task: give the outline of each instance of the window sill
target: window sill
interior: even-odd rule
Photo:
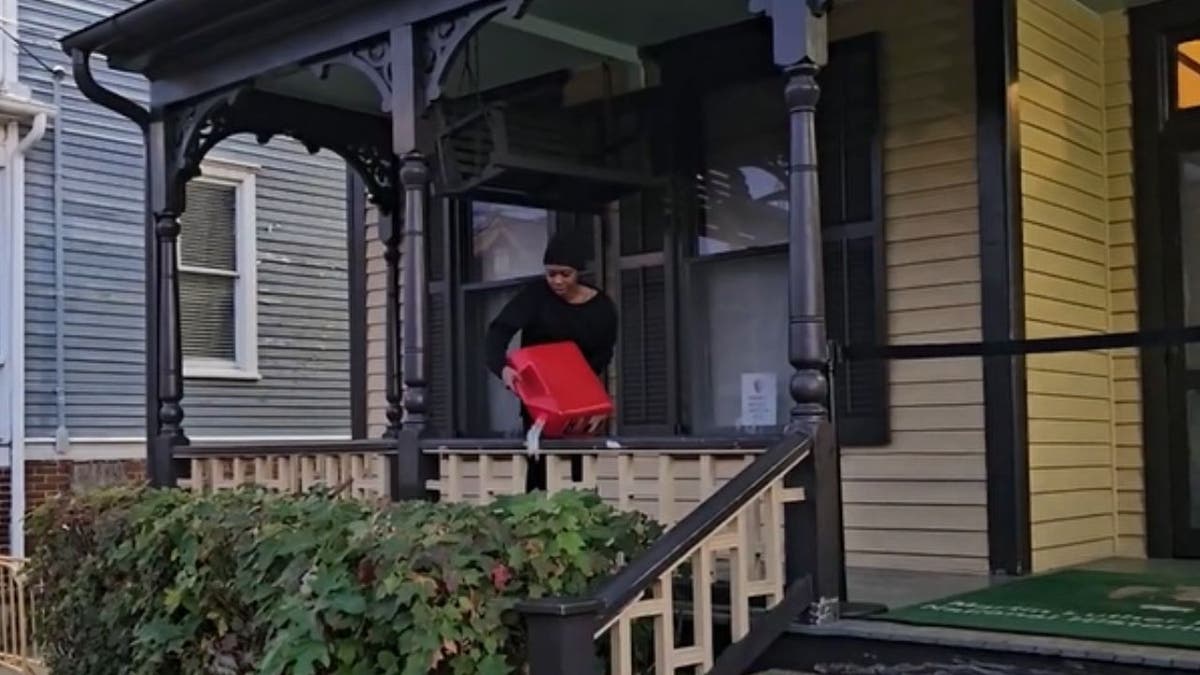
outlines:
[[[261,374],[256,370],[242,369],[232,365],[208,364],[184,364],[184,380],[212,380],[255,382],[263,380]]]

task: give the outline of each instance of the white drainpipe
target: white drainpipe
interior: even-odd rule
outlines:
[[[35,113],[24,103],[15,104],[0,99],[0,114],[26,119],[32,111],[33,121],[30,130],[23,138],[19,138],[20,124],[15,121],[8,123],[7,191],[12,256],[10,290],[11,326],[7,368],[11,368],[11,444],[10,467],[11,494],[10,523],[10,553],[16,557],[24,557],[24,514],[26,505],[25,454],[25,207],[24,172],[25,155],[32,146],[42,139],[47,128],[48,112],[40,106]]]
[[[5,155],[7,185],[2,186],[8,209],[7,217],[11,249],[10,316],[0,319],[12,321],[9,337],[7,368],[12,389],[10,400],[11,438],[10,473],[11,486],[10,533],[10,553],[17,557],[24,557],[24,514],[26,506],[25,453],[25,199],[25,159],[29,150],[44,137],[49,117],[55,114],[56,109],[32,100],[29,88],[20,81],[18,31],[19,0],[0,0],[0,22],[5,30],[0,36],[0,118],[5,119],[5,139],[2,150]],[[20,136],[22,122],[30,123],[30,127],[24,138]]]

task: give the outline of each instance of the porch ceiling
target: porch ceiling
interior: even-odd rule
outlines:
[[[623,62],[635,70],[640,63],[639,48],[749,19],[748,0],[606,0],[597,3],[574,0],[532,0],[523,19],[490,22],[478,33],[476,44],[479,58],[470,78],[464,77],[466,53],[460,54],[445,89],[449,95],[469,94],[476,87],[486,89],[564,69],[573,69],[604,60]],[[109,68],[144,73],[154,80],[157,73],[169,71],[174,78],[181,73],[204,72],[207,52],[221,57],[246,45],[259,46],[295,33],[331,23],[334,16],[381,7],[402,8],[410,4],[413,17],[435,6],[445,11],[471,4],[471,0],[410,0],[406,3],[384,3],[378,0],[264,0],[147,0],[64,38],[63,47],[106,55]],[[364,112],[381,113],[378,93],[364,77],[352,69],[334,66],[323,80],[309,69],[293,65],[266,69],[257,79],[258,89]]]

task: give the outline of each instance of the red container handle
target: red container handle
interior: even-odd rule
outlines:
[[[540,377],[536,368],[531,364],[526,364],[518,370],[514,383],[514,388],[519,398],[528,404],[539,398],[544,398],[547,392],[546,388]]]

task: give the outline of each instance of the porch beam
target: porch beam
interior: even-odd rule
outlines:
[[[526,33],[617,60],[642,67],[643,60],[637,46],[626,43],[531,14],[527,14],[517,20],[508,16],[500,16],[494,19],[494,23]]]

